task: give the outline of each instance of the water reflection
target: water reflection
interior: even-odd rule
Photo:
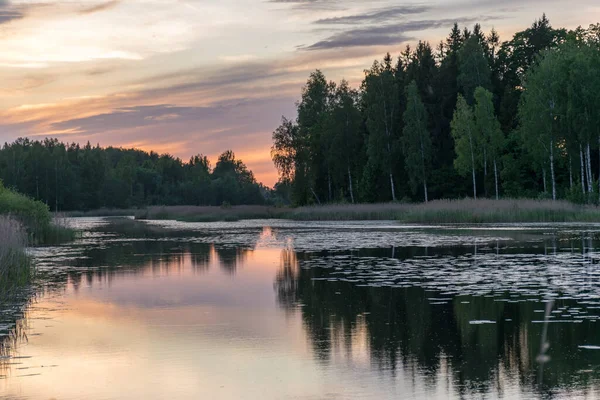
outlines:
[[[353,280],[367,264],[380,263],[391,256],[388,250],[374,249],[343,254],[297,254],[288,250],[283,250],[281,266],[276,277],[275,290],[281,307],[300,313],[316,356],[325,363],[333,362],[340,357],[352,360],[354,349],[368,349],[370,364],[385,374],[396,375],[399,369],[422,377],[433,388],[444,384],[444,380],[451,380],[459,396],[488,393],[495,393],[500,396],[516,385],[550,396],[565,390],[596,391],[600,372],[600,339],[596,325],[600,318],[600,302],[596,296],[578,299],[560,294],[564,284],[558,287],[548,330],[550,362],[546,364],[541,383],[537,380],[540,367],[536,361],[539,351],[545,300],[540,287],[532,286],[529,294],[511,291],[510,282],[495,282],[494,287],[480,288],[489,294],[463,295],[417,286],[416,282],[408,287],[397,286],[379,271]],[[492,251],[504,264],[514,263],[510,255],[529,253],[526,264],[543,255],[552,255],[553,259],[543,258],[541,262],[554,264],[553,268],[568,269],[575,261],[582,267],[593,269],[597,259],[591,239],[582,240],[580,248],[575,248],[576,238],[560,244],[557,238],[552,238],[526,250],[512,247]],[[485,260],[493,249],[472,247],[472,252],[464,248],[436,249],[435,255],[448,264],[468,257],[471,273],[479,254]],[[428,249],[393,249],[397,261],[427,256]],[[569,288],[568,293],[596,293],[600,288],[599,281],[586,278],[585,287]],[[435,261],[431,266],[438,269],[440,263]],[[386,260],[386,268],[393,264]]]
[[[442,398],[521,397],[571,398],[576,395],[593,397],[597,392],[600,375],[600,340],[596,326],[600,318],[599,242],[595,233],[569,229],[528,232],[502,232],[503,240],[490,231],[470,245],[454,231],[429,232],[435,245],[396,245],[426,236],[423,231],[395,232],[402,237],[385,242],[394,233],[386,230],[377,249],[336,245],[329,251],[320,245],[309,251],[304,247],[318,238],[331,241],[332,227],[326,234],[316,228],[242,226],[241,245],[234,245],[235,230],[230,227],[205,232],[171,231],[153,227],[149,233],[129,224],[118,228],[103,225],[73,245],[35,250],[43,283],[37,289],[37,299],[22,318],[28,299],[4,307],[0,326],[10,326],[0,343],[0,359],[5,362],[0,374],[0,392],[12,397],[101,398],[343,398]],[[550,360],[539,383],[537,361],[546,299],[554,300],[548,331]],[[160,388],[148,391],[148,382],[161,382]],[[463,231],[468,238],[475,232]]]

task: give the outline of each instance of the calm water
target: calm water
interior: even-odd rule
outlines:
[[[0,399],[309,399],[600,398],[600,235],[600,226],[417,227],[385,223],[299,223],[282,221],[188,224],[172,222],[149,222],[150,228],[120,221],[109,225],[106,219],[77,219],[72,222],[85,231],[84,237],[71,245],[31,250],[38,264],[41,276],[33,292],[0,307]],[[542,330],[546,329],[549,346],[544,364],[539,364]]]

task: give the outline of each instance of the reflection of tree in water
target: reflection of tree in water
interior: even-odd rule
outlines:
[[[280,260],[280,267],[277,273],[274,286],[277,293],[277,297],[279,304],[287,309],[291,310],[295,309],[297,292],[298,274],[296,252],[290,249],[285,249],[281,251]]]
[[[231,247],[217,247],[212,244],[168,240],[158,241],[137,240],[137,241],[111,243],[101,247],[85,247],[79,256],[73,259],[56,262],[57,268],[53,267],[43,273],[43,279],[48,282],[52,282],[55,288],[61,288],[68,282],[72,284],[76,290],[84,283],[89,286],[96,282],[104,282],[110,284],[116,276],[127,274],[151,274],[155,275],[181,272],[189,264],[194,273],[204,273],[208,271],[211,265],[219,264],[224,271],[231,274],[235,273],[239,265],[244,263],[252,249]]]
[[[173,231],[122,218],[95,229],[96,232],[109,235],[107,240],[103,238],[94,243],[75,243],[65,247],[59,257],[49,256],[43,262],[50,265],[41,269],[38,273],[39,295],[45,291],[62,291],[70,283],[76,291],[83,285],[90,286],[99,283],[111,285],[112,280],[122,275],[161,274],[179,273],[188,264],[194,273],[206,273],[212,265],[220,264],[224,272],[234,274],[239,266],[246,261],[248,255],[253,249],[252,243],[243,248],[230,246],[218,247],[211,243],[195,242],[188,237],[197,237],[197,233]],[[26,310],[32,298],[33,289],[22,296],[12,297],[9,303],[0,301],[0,366],[7,361],[19,342],[26,340]],[[116,237],[120,240],[109,240]]]
[[[233,275],[236,272],[238,265],[242,265],[246,260],[249,254],[252,250],[246,248],[238,247],[216,247],[215,250],[220,262],[219,263],[221,268],[226,272]]]
[[[281,266],[276,276],[274,288],[280,305],[288,310],[299,310],[316,356],[324,362],[329,362],[340,349],[351,354],[353,348],[363,348],[356,340],[364,340],[372,364],[392,374],[399,368],[424,377],[427,382],[434,384],[447,365],[459,394],[493,391],[502,394],[511,379],[517,379],[523,387],[539,389],[547,394],[560,389],[584,389],[600,378],[600,371],[592,367],[600,364],[600,352],[582,352],[577,346],[599,341],[594,323],[586,320],[580,323],[549,324],[550,351],[551,361],[545,365],[542,385],[538,386],[536,381],[538,365],[535,360],[539,350],[542,325],[530,322],[543,319],[543,303],[522,297],[520,302],[496,301],[509,298],[509,292],[500,297],[458,296],[449,300],[441,294],[418,287],[395,288],[367,286],[368,282],[346,282],[331,274],[331,270],[320,268],[298,268],[298,261],[320,255],[296,254],[289,250],[283,250],[281,258]],[[355,251],[353,255],[389,257],[389,250]],[[419,255],[424,249],[396,249],[396,257]],[[555,307],[578,307],[576,300],[565,299],[557,301]],[[472,322],[492,319],[494,324],[472,324]],[[464,251],[446,249],[441,252]]]

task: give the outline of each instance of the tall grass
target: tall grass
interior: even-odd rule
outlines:
[[[24,285],[30,282],[33,274],[33,267],[30,259],[25,252],[28,236],[23,224],[10,216],[0,215],[0,297],[16,288]]]
[[[461,199],[459,200],[437,200],[426,203],[415,204],[405,203],[355,204],[335,204],[294,208],[281,208],[264,206],[204,207],[188,206],[154,207],[138,211],[135,219],[172,219],[191,222],[232,221],[247,219],[266,219],[271,218],[313,221],[324,220],[330,221],[341,220],[395,220],[408,223],[502,223],[535,222],[600,222],[600,208],[596,206],[575,204],[565,201],[514,199],[493,200],[489,199]]]
[[[62,213],[61,214],[66,217],[110,217],[133,216],[137,214],[142,210],[138,209],[123,209],[103,208],[98,209],[86,211],[70,211]]]
[[[539,200],[530,200],[524,199],[514,200],[508,199],[500,200],[482,199],[478,200],[468,199],[461,200],[440,200],[413,206],[397,219],[407,222],[438,223],[499,223],[532,222],[600,222],[600,207],[578,205],[565,201]]]
[[[290,212],[286,217],[291,219],[302,220],[396,220],[409,223],[500,223],[533,222],[600,222],[600,208],[593,206],[586,206],[578,205],[564,201],[513,199],[494,200],[488,199],[462,199],[460,200],[438,200],[427,203],[411,204],[388,203],[384,204],[332,205],[299,208]]]

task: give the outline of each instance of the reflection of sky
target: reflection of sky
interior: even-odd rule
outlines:
[[[350,399],[426,398],[443,399],[460,391],[450,364],[462,361],[441,355],[438,369],[433,373],[407,355],[393,368],[370,351],[371,340],[365,312],[350,323],[342,315],[326,315],[313,323],[328,334],[325,339],[308,331],[312,324],[304,320],[300,308],[278,303],[274,279],[288,265],[291,274],[297,274],[295,252],[280,247],[288,243],[282,229],[253,229],[256,246],[249,250],[209,246],[201,247],[208,252],[196,255],[208,265],[201,265],[187,252],[173,254],[159,253],[144,267],[126,265],[103,274],[99,269],[92,279],[71,279],[63,295],[48,295],[35,304],[29,315],[29,340],[18,347],[20,355],[32,358],[16,359],[7,379],[0,379],[0,397],[76,399],[186,398],[235,399],[243,398]],[[500,370],[489,378],[489,399],[501,393],[506,398],[535,398],[534,394],[522,392],[520,369],[513,364],[508,372],[500,361]],[[463,316],[462,324],[473,330],[468,320],[489,317],[488,310],[475,307],[468,312],[455,314]],[[315,288],[312,310],[328,309],[326,295]],[[334,261],[320,256],[335,271],[344,272]],[[165,247],[177,252],[181,249],[165,241]],[[229,228],[258,222],[228,223]],[[231,265],[225,268],[221,257],[225,253]],[[324,358],[317,349],[331,347]],[[107,253],[125,243],[104,247]],[[471,274],[479,268],[475,265],[470,265]],[[374,274],[382,273],[376,268],[370,268]],[[526,340],[528,336],[525,330],[521,336]]]
[[[294,103],[309,72],[318,66],[332,79],[348,78],[355,86],[373,59],[388,51],[397,54],[404,45],[423,38],[435,43],[446,35],[454,21],[471,26],[479,20],[486,31],[495,26],[504,39],[529,25],[545,11],[555,26],[574,27],[596,22],[600,10],[595,0],[578,0],[576,7],[567,2],[532,0],[518,1],[434,0],[427,2],[412,0],[400,3],[390,0],[368,2],[356,0],[275,0],[261,1],[239,0],[60,0],[0,0],[0,129],[3,142],[24,135],[55,135],[65,140],[137,147],[171,152],[186,159],[194,153],[204,153],[214,158],[220,152],[232,146],[264,183],[273,184],[275,176],[269,157],[270,135],[282,114],[293,116]]]
[[[90,286],[68,287],[63,297],[47,297],[36,304],[30,314],[30,335],[28,343],[19,348],[20,354],[31,358],[20,359],[7,380],[0,380],[0,391],[10,397],[67,399],[96,398],[126,399],[197,398],[226,399],[255,398],[292,398],[303,399],[334,398],[365,398],[366,393],[377,398],[390,398],[395,393],[427,393],[421,381],[414,388],[408,383],[413,379],[402,371],[395,377],[383,377],[371,369],[366,342],[366,326],[357,326],[350,353],[341,339],[332,351],[332,363],[323,364],[313,359],[299,313],[286,313],[277,306],[273,288],[273,278],[280,264],[281,250],[259,248],[241,261],[234,276],[218,267],[218,260],[212,258],[210,267],[200,274],[194,269],[187,255],[182,264],[160,271],[150,268],[143,274],[118,274],[109,283],[94,281]]]

